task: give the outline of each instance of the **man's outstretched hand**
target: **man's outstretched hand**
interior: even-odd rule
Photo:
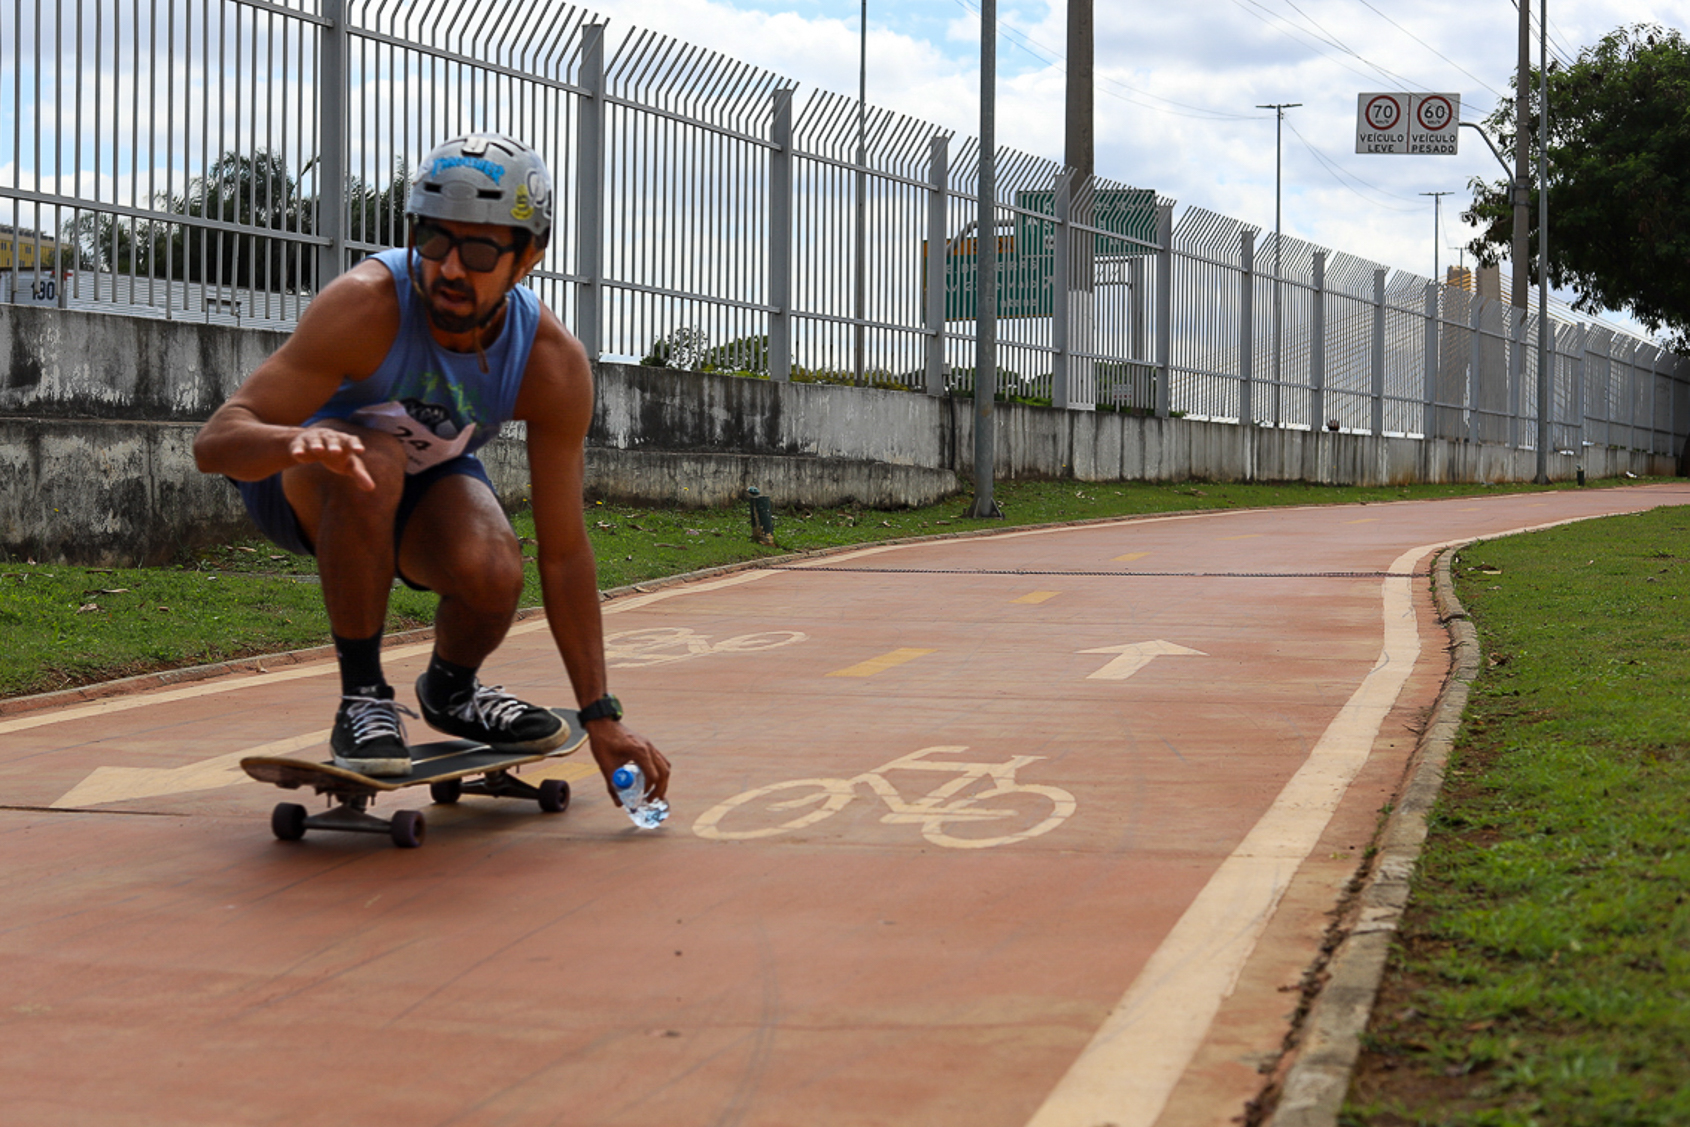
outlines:
[[[367,492],[375,490],[376,485],[360,456],[366,451],[362,440],[356,435],[327,427],[314,426],[305,428],[290,442],[289,452],[296,464],[317,463],[335,473],[351,477],[358,488]]]
[[[655,799],[665,798],[671,768],[668,760],[651,742],[614,720],[605,719],[589,722],[588,727],[591,751],[604,779],[608,791],[617,805],[621,805],[611,778],[614,772],[629,761],[638,765],[644,776],[648,797]]]

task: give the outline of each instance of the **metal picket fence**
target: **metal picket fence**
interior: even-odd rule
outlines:
[[[973,392],[975,253],[983,237],[998,243],[999,394],[1060,407],[1185,416],[1252,425],[1457,439],[1527,448],[1537,445],[1537,314],[1190,206],[1175,223],[1175,202],[1148,189],[1074,174],[1047,159],[999,150],[995,231],[975,229],[979,144],[905,115],[867,106],[647,30],[614,28],[582,7],[484,0],[0,0],[0,302],[278,328],[292,326],[315,291],[369,253],[402,243],[404,193],[417,160],[437,139],[484,127],[526,138],[546,156],[557,180],[559,224],[531,283],[596,356],[777,379],[822,380],[943,395]],[[1557,450],[1591,444],[1669,453],[1690,433],[1690,367],[1650,343],[1559,309],[1550,331],[1551,439]]]

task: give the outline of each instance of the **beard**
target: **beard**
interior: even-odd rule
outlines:
[[[429,291],[428,314],[435,326],[448,333],[460,333],[472,331],[485,323],[498,308],[496,303],[491,310],[483,311],[475,308],[475,292],[467,285],[449,283],[442,279],[437,279]],[[469,313],[451,312],[441,308],[440,299],[446,297],[464,299],[472,303]]]

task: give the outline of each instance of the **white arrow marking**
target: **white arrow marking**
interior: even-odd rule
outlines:
[[[1119,655],[1096,671],[1088,675],[1088,679],[1119,680],[1127,679],[1150,662],[1154,657],[1162,655],[1184,655],[1207,656],[1204,652],[1180,646],[1163,640],[1152,641],[1091,649],[1077,652],[1088,654],[1114,654]]]
[[[112,766],[99,766],[80,783],[52,804],[52,808],[81,808],[130,800],[219,788],[251,780],[239,767],[239,760],[249,756],[279,756],[328,741],[330,730],[322,730],[254,747],[174,768],[147,768]]]

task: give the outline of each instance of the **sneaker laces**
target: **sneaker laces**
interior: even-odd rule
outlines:
[[[486,686],[477,684],[469,695],[459,703],[448,707],[448,713],[463,720],[496,730],[510,730],[525,712],[534,707],[503,691],[503,686]]]
[[[416,712],[394,700],[363,696],[347,696],[342,698],[346,705],[345,718],[352,732],[354,743],[359,746],[384,737],[393,737],[405,743],[405,728],[400,713],[420,719]]]

